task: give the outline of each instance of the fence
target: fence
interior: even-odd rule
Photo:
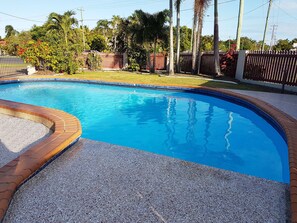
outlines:
[[[231,77],[235,77],[237,60],[238,56],[237,52],[235,52],[231,57],[225,58],[226,53],[220,53],[220,62],[221,68],[225,68],[221,70],[225,75]],[[208,52],[202,54],[201,58],[200,67],[200,73],[208,75],[213,75],[215,74],[214,63],[214,58],[213,53],[209,52]],[[181,53],[180,58],[181,68],[181,72],[187,73],[191,73],[192,69],[192,54],[190,53]],[[223,64],[227,64],[224,67]]]
[[[9,76],[21,75],[25,75],[27,71],[27,66],[23,61],[21,58],[14,56],[0,56],[0,77]]]
[[[157,53],[156,55],[156,59],[155,70],[166,70],[167,64],[166,65],[167,60],[167,56],[166,55],[161,53]],[[154,54],[152,54],[154,53],[150,54],[150,63],[151,63],[150,65],[153,66]],[[149,68],[149,64],[147,61],[146,69],[148,70],[151,68]]]
[[[190,53],[181,53],[180,56],[180,66],[181,72],[187,73],[191,73],[192,69],[192,54]]]
[[[123,68],[124,66],[124,54],[118,53],[101,53],[97,52],[98,56],[99,54],[102,60],[101,64],[101,68],[104,70],[119,70]],[[85,52],[82,54],[83,56],[85,64],[84,67],[87,67],[86,62],[88,54],[88,52]]]
[[[297,86],[297,52],[292,51],[274,52],[276,51],[264,52],[254,51],[256,52],[248,52],[245,61],[243,77],[244,79],[269,82],[283,84],[291,86]]]

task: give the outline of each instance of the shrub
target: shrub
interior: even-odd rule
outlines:
[[[107,48],[107,44],[105,39],[104,36],[97,34],[92,37],[89,45],[90,45],[91,50],[96,50],[100,52],[102,52],[106,50]]]
[[[52,49],[47,42],[35,41],[32,40],[27,42],[24,46],[18,46],[18,55],[22,58],[23,58],[25,62],[35,66],[36,70],[42,70],[47,69],[51,62],[51,59]]]
[[[137,71],[141,69],[142,67],[146,67],[146,59],[147,61],[146,55],[146,51],[142,48],[136,45],[134,46],[133,46],[127,50],[128,58],[128,69],[132,70],[133,71]]]
[[[101,69],[101,66],[102,60],[100,56],[100,55],[95,52],[90,52],[89,54],[88,52],[87,60],[86,62],[89,70],[96,70]]]
[[[235,76],[237,61],[237,55],[235,54],[236,50],[235,52],[236,45],[234,44],[233,44],[226,54],[224,54],[220,60],[220,65],[221,71],[224,75],[228,76],[233,77]]]

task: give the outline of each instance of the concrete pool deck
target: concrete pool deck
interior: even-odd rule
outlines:
[[[82,139],[26,183],[17,191],[6,215],[4,222],[152,222],[285,222],[289,217],[289,198],[288,185],[209,167],[176,159],[142,151],[85,139]]]
[[[9,206],[9,205],[14,194],[20,186],[47,164],[59,154],[62,152],[80,137],[82,132],[80,123],[76,117],[62,111],[20,103],[13,102],[4,100],[0,100],[0,113],[40,123],[44,125],[53,132],[45,139],[32,145],[14,159],[0,167],[0,221],[1,223]],[[5,148],[10,148],[12,145],[6,145]],[[12,142],[8,140],[7,142]]]
[[[191,222],[235,222],[242,221],[277,222],[284,221],[290,217],[289,186],[287,185],[204,166],[144,152],[113,145],[82,139],[78,143],[20,188],[15,197],[16,204],[12,203],[11,208],[15,205],[17,209],[10,209],[7,214],[6,222],[78,221],[97,222],[98,220],[111,222],[116,221],[128,222],[132,221]],[[134,189],[138,190],[137,197],[144,203],[134,199]],[[63,160],[74,158],[78,164]],[[62,189],[62,198],[54,194]],[[75,191],[70,191],[67,187],[72,185]],[[52,213],[46,211],[48,205]],[[81,161],[84,167],[77,166]],[[57,170],[56,165],[63,167]],[[100,168],[92,168],[98,164]],[[103,163],[107,159],[110,163]],[[95,154],[98,149],[101,153]],[[109,155],[115,157],[108,159]],[[69,165],[75,169],[70,170]],[[100,164],[95,160],[101,160]],[[154,159],[159,163],[153,163]],[[173,220],[171,216],[177,216]],[[44,200],[50,199],[49,203]],[[44,182],[48,184],[37,184]],[[140,158],[144,156],[144,161]],[[56,185],[60,185],[59,190]],[[26,187],[26,191],[21,191]],[[50,198],[54,196],[56,200]],[[62,159],[62,163],[58,161]],[[88,180],[88,176],[92,181]]]
[[[39,123],[7,115],[0,114],[0,157],[1,155],[0,164],[0,168],[6,164],[10,161],[18,157],[22,153],[24,152],[32,146],[45,139],[53,132],[50,129],[43,125]]]
[[[297,95],[285,94],[274,93],[264,92],[253,91],[241,90],[229,90],[231,91],[256,98],[257,98],[270,104],[284,112],[288,114],[297,120]]]

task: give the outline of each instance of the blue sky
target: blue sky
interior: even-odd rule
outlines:
[[[134,11],[138,9],[151,13],[162,10],[169,7],[169,0],[83,0],[25,0],[11,0],[1,5],[0,12],[0,36],[5,37],[4,29],[6,25],[11,24],[17,31],[27,30],[31,28],[33,24],[40,25],[46,20],[49,13],[53,12],[62,13],[68,10],[75,10],[77,13],[76,17],[80,20],[80,14],[77,9],[83,7],[84,24],[93,29],[99,19],[109,19],[114,15],[118,15],[122,17],[128,17]],[[271,10],[266,42],[270,44],[272,29],[272,25],[276,25],[276,39],[290,39],[297,38],[297,0],[273,0],[273,5]],[[253,39],[260,40],[263,38],[263,33],[266,15],[268,7],[268,0],[245,0],[245,3],[242,36],[247,36]],[[238,9],[239,7],[239,0],[219,0],[219,21],[220,39],[225,40],[229,38],[235,38],[236,33]],[[193,6],[193,0],[184,0],[181,6],[181,24],[192,28]],[[203,31],[203,35],[211,35],[213,32],[213,5],[210,5],[205,15]],[[4,13],[27,19],[26,20],[6,15]]]

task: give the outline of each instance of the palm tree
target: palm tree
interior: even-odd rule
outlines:
[[[209,5],[210,1],[211,0],[195,0],[194,5],[194,20],[193,18],[194,23],[193,28],[194,28],[193,35],[193,42],[192,47],[193,45],[192,52],[192,74],[198,74],[200,69],[200,55],[197,60],[197,52],[200,52],[201,46],[201,38],[202,34],[203,20],[205,11]]]
[[[174,75],[174,58],[173,41],[173,0],[169,0],[170,12],[169,20],[170,26],[170,39],[169,46],[170,50],[169,55],[169,67],[168,69],[169,75]]]
[[[145,45],[148,45],[148,48],[153,44],[153,49],[154,55],[153,64],[152,68],[150,65],[150,70],[153,74],[155,71],[156,57],[157,45],[159,40],[161,40],[165,39],[166,35],[166,28],[165,24],[168,16],[168,10],[164,10],[160,12],[153,14],[146,13],[141,10],[137,10],[134,14],[132,19],[133,23],[131,27],[133,33],[132,35],[138,43]],[[150,62],[149,49],[148,49],[147,50],[149,64]]]
[[[78,21],[72,16],[76,15],[74,11],[67,11],[62,15],[56,13],[52,13],[49,15],[48,22],[48,30],[55,30],[57,31],[63,36],[66,47],[68,47],[68,41],[72,31],[73,31],[73,27],[74,25],[78,25]]]
[[[214,34],[214,60],[215,74],[216,76],[220,76],[221,75],[220,68],[219,48],[219,33],[218,16],[218,0],[214,0]]]
[[[176,41],[177,47],[176,45],[177,50],[176,55],[176,72],[180,73],[180,8],[181,2],[184,0],[176,0],[175,3],[177,19],[176,30],[177,30],[176,35]]]
[[[208,7],[211,0],[200,0],[199,6],[198,23],[197,41],[197,43],[196,45],[198,49],[199,54],[198,58],[197,65],[196,73],[199,74],[200,70],[201,50],[201,42],[202,34],[203,22],[204,14],[207,8]]]
[[[198,19],[199,3],[198,5],[199,0],[195,0],[194,3],[194,12],[193,23],[192,40],[192,69],[191,73],[194,74],[196,73],[197,53],[197,29],[198,23],[197,25]]]

